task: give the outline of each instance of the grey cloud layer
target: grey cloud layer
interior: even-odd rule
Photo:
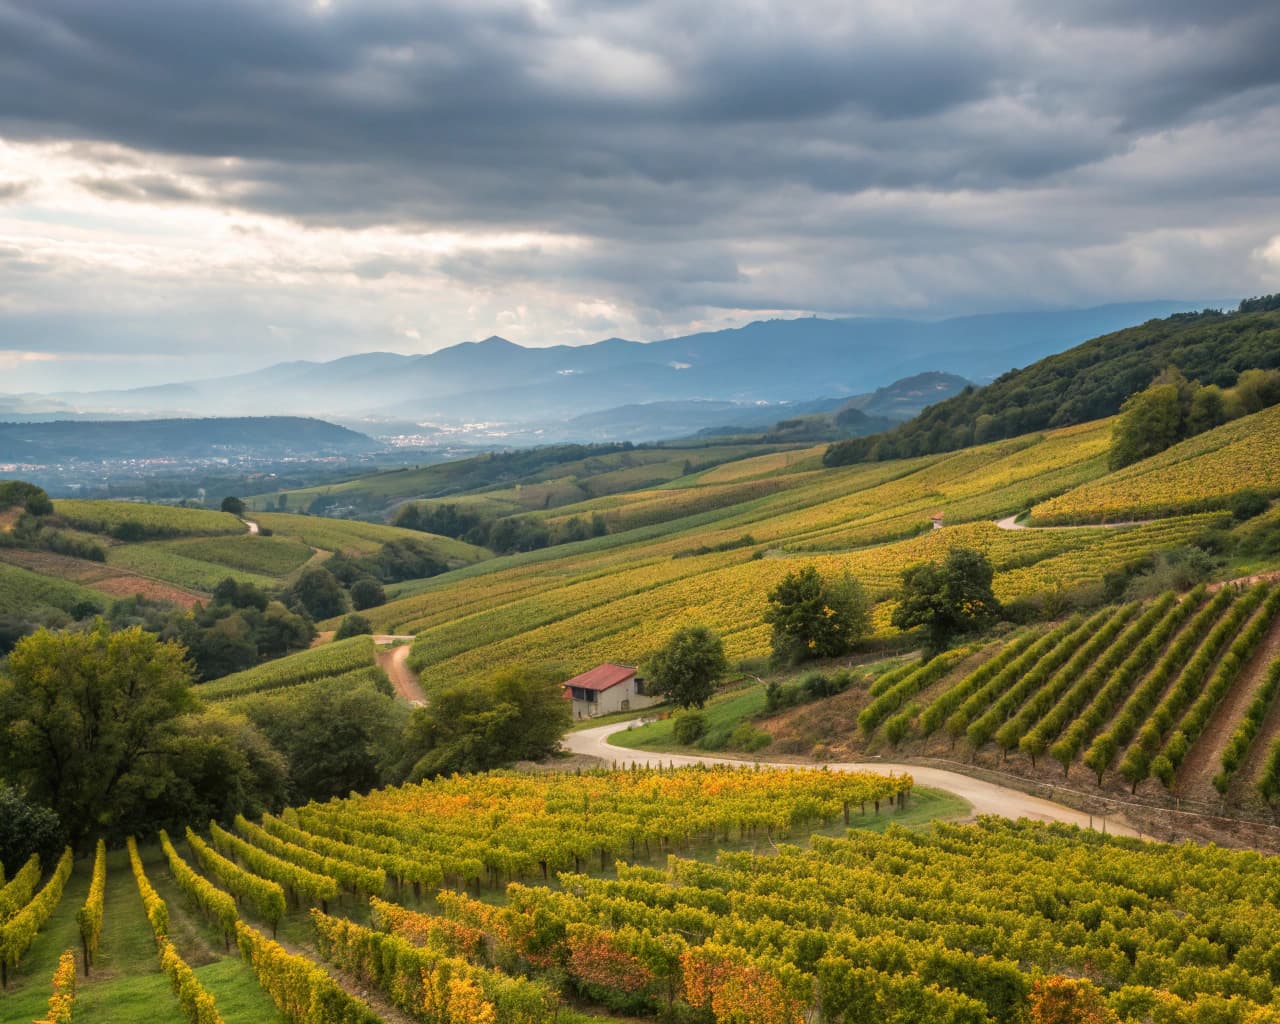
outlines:
[[[0,2],[0,87],[6,97],[0,124],[10,136],[97,138],[179,155],[236,156],[253,161],[254,203],[306,217],[555,221],[650,220],[656,208],[700,206],[698,187],[800,184],[823,192],[895,188],[995,187],[1042,179],[1123,151],[1140,135],[1183,125],[1215,105],[1280,82],[1280,6],[1273,4],[1056,4],[1071,20],[1050,20],[1047,4],[897,5],[710,3],[552,5],[547,15],[513,4],[336,3],[329,10],[288,2],[137,0]]]
[[[83,177],[81,187],[105,199],[158,204],[204,203],[273,213],[314,225],[535,229],[586,239],[586,249],[450,255],[419,263],[394,255],[364,260],[352,274],[372,282],[428,270],[465,285],[493,289],[554,281],[589,298],[629,305],[633,323],[668,329],[716,308],[950,312],[1182,293],[1220,294],[1262,286],[1276,270],[1257,255],[1280,230],[1280,5],[1271,0],[1207,3],[1188,0],[973,0],[972,4],[755,0],[555,2],[361,0],[328,4],[279,0],[0,0],[0,134],[11,139],[113,143],[180,161],[184,181],[148,169]],[[0,202],[20,198],[23,182],[0,182]]]

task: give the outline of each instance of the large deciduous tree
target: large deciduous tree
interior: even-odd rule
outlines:
[[[550,669],[508,669],[480,683],[454,686],[432,693],[429,706],[416,709],[404,735],[404,755],[409,781],[455,772],[482,771],[524,760],[542,759],[554,752],[571,722],[570,703],[562,698],[563,673]]]
[[[678,630],[661,649],[652,655],[647,666],[649,688],[651,692],[666,696],[681,708],[702,707],[714,692],[715,684],[727,673],[728,665],[720,637],[703,626],[690,626]]]
[[[182,647],[135,628],[113,633],[104,626],[87,633],[56,633],[41,631],[20,641],[9,658],[8,680],[0,684],[0,762],[7,777],[24,787],[31,800],[53,808],[76,844],[91,831],[112,825],[130,794],[149,791],[167,763],[166,743],[176,720],[195,705],[190,689],[191,672]]]
[[[1000,614],[1000,605],[992,591],[993,567],[984,554],[970,548],[956,547],[950,550],[942,563],[930,562],[910,567],[903,573],[900,600],[892,615],[892,624],[901,629],[924,628],[928,637],[926,653],[935,653],[944,649],[955,636],[983,628]]]
[[[868,632],[870,624],[870,602],[865,590],[858,581],[848,574],[834,580],[824,579],[811,564],[799,570],[789,572],[769,594],[764,620],[772,627],[771,643],[775,664],[794,664],[810,658],[836,657],[851,650]]]

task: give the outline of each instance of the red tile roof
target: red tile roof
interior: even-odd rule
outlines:
[[[566,681],[563,686],[596,691],[604,691],[637,675],[638,669],[611,663],[606,663]]]

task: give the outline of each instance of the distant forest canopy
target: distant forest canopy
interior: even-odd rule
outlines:
[[[1233,313],[1207,309],[1197,313],[1181,313],[1097,338],[1019,370],[1009,371],[984,388],[969,388],[957,396],[931,406],[914,419],[888,432],[833,444],[824,455],[825,465],[836,466],[944,452],[1041,430],[1095,420],[1117,413],[1128,397],[1147,388],[1167,367],[1176,366],[1188,379],[1221,388],[1233,387],[1244,370],[1280,368],[1280,294],[1245,299]]]

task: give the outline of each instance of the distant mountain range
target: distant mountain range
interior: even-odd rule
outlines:
[[[98,421],[86,420],[16,423],[0,423],[0,462],[36,464],[132,459],[197,459],[246,454],[262,457],[348,455],[375,451],[382,446],[365,435],[320,420],[294,417],[233,418],[124,421]]]
[[[0,397],[0,419],[93,413],[102,418],[157,416],[309,415],[350,421],[359,417],[416,422],[456,423],[484,421],[563,425],[586,414],[658,403],[721,402],[740,409],[744,403],[810,402],[819,395],[836,399],[868,394],[890,382],[926,371],[944,371],[980,382],[1096,336],[1170,313],[1199,308],[1197,303],[1158,301],[1050,313],[1006,313],[929,322],[898,319],[801,319],[761,321],[739,328],[645,343],[611,339],[580,347],[525,348],[496,337],[419,356],[374,352],[325,362],[290,362],[235,376],[126,390]],[[645,414],[643,429],[649,436],[654,417]],[[663,429],[658,436],[670,436],[680,430]],[[703,419],[685,416],[686,426]]]

